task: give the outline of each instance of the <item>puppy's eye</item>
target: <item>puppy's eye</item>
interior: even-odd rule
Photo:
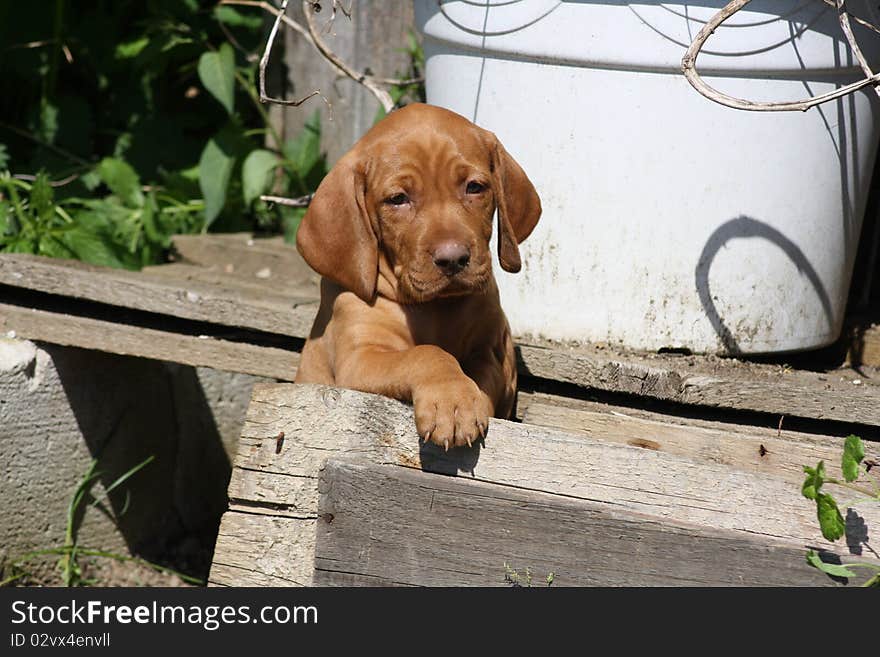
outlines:
[[[410,199],[405,193],[399,193],[385,199],[385,203],[392,205],[399,206],[408,203]]]
[[[470,181],[467,183],[466,192],[469,194],[478,194],[482,192],[486,189],[486,186],[476,181]]]

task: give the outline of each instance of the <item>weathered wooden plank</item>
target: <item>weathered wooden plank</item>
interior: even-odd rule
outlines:
[[[848,353],[848,361],[857,366],[865,365],[874,368],[880,368],[880,324],[854,331]]]
[[[241,278],[259,281],[269,290],[276,289],[280,294],[289,286],[298,286],[310,281],[315,287],[313,291],[317,295],[318,276],[305,262],[293,246],[285,243],[281,237],[256,238],[249,233],[236,233],[232,234],[177,235],[172,238],[174,249],[183,262],[218,271]]]
[[[677,357],[619,352],[599,347],[522,344],[518,347],[520,371],[528,375],[616,393],[627,393],[680,403],[880,426],[880,380],[845,369],[823,373],[710,357]],[[200,273],[191,266],[172,265],[174,272],[158,267],[141,274],[93,267],[80,263],[16,254],[0,254],[0,284],[217,324],[252,329],[300,338],[308,336],[317,307],[313,275],[300,272],[298,284],[268,283],[262,288],[257,277],[224,280],[218,263],[223,262],[225,244],[247,244],[240,235],[234,239],[182,239],[195,251],[204,246],[202,261],[215,263]],[[284,249],[289,256],[289,247],[259,247],[268,251]],[[236,259],[226,255],[227,265]],[[306,266],[299,260],[296,267]]]
[[[228,288],[240,295],[260,299],[268,294],[269,297],[278,296],[295,301],[300,301],[305,298],[318,299],[318,282],[308,280],[304,282],[274,281],[269,278],[264,279],[255,275],[250,276],[238,269],[234,269],[230,272],[217,266],[206,266],[177,262],[146,267],[141,270],[142,274],[151,277],[159,277],[179,286],[185,286],[190,282],[201,283]]]
[[[205,366],[224,371],[245,373],[288,381],[293,381],[299,360],[299,353],[277,348],[205,337],[193,336],[90,318],[27,308],[0,303],[0,333],[13,332],[17,337],[63,345],[197,366]]]
[[[758,436],[777,436],[780,432],[778,428],[726,421],[709,420],[691,415],[681,415],[676,413],[689,410],[656,402],[651,403],[652,410],[639,406],[628,406],[588,397],[570,397],[565,395],[532,390],[529,381],[524,381],[517,392],[516,420],[536,424],[542,424],[528,420],[530,408],[534,405],[567,408],[652,420],[678,426],[692,426]],[[729,416],[736,418],[736,414],[730,412]],[[789,434],[786,428],[781,435]],[[783,417],[783,425],[788,424]],[[795,431],[791,435],[798,435]]]
[[[309,551],[314,541],[314,518],[308,519],[281,518],[243,513],[227,512],[222,518],[209,579],[211,586],[307,586],[312,584],[313,563]]]
[[[520,373],[606,391],[629,393],[679,403],[875,425],[880,426],[880,390],[875,377],[867,377],[849,368],[823,373],[710,356],[678,356],[658,354],[640,354],[598,345],[571,346],[521,342],[519,349]],[[246,249],[284,249],[278,240],[257,240],[255,246],[246,246],[254,241],[248,234],[227,236],[179,236],[185,252],[200,264],[215,265],[229,262],[228,245]],[[880,366],[880,326],[863,331],[860,337],[860,364]],[[306,296],[317,295],[316,277],[296,253],[295,264],[301,276],[311,275],[306,284],[296,290]]]
[[[239,327],[296,337],[307,336],[318,305],[315,298],[294,298],[267,291],[260,295],[241,293],[227,286],[210,284],[190,280],[182,283],[138,273],[88,265],[80,262],[21,254],[0,254],[0,285],[7,285],[77,299],[84,299],[111,305],[234,327]]]
[[[712,357],[677,357],[639,355],[589,347],[540,346],[521,344],[517,347],[522,374],[608,391],[634,394],[678,403],[865,424],[880,426],[880,386],[877,378],[867,378],[849,369],[820,373]]]
[[[844,438],[694,420],[644,413],[639,418],[632,409],[611,410],[608,406],[545,394],[525,393],[518,397],[520,419],[526,423],[561,429],[571,433],[589,436],[602,441],[629,445],[731,466],[744,471],[764,472],[799,485],[804,479],[803,465],[815,466],[819,460],[824,460],[830,476],[842,477],[839,465],[843,449]],[[880,447],[875,443],[867,443],[868,458],[880,458]]]
[[[253,513],[258,506],[267,514],[318,515],[318,472],[327,459],[336,455],[361,456],[379,464],[391,464],[462,476],[481,481],[601,503],[612,509],[657,516],[669,521],[744,532],[776,539],[800,549],[807,545],[832,548],[819,534],[813,504],[800,495],[800,486],[782,471],[745,471],[701,456],[699,445],[686,456],[604,441],[600,435],[578,436],[556,430],[502,421],[493,421],[484,446],[445,452],[433,445],[421,445],[415,432],[411,408],[394,400],[348,390],[309,385],[257,385],[254,390],[230,484],[231,509]],[[848,520],[854,528],[862,519],[870,527],[880,523],[880,509],[869,504],[856,504]],[[740,437],[719,435],[718,441],[737,441]],[[285,436],[279,454],[277,437],[281,431]]]
[[[507,565],[523,576],[528,567],[536,586],[546,586],[546,577],[552,572],[554,586],[810,586],[834,584],[826,577],[805,563],[804,550],[780,545],[753,535],[680,524],[608,508],[604,505],[455,478],[431,475],[393,466],[378,466],[365,461],[329,460],[321,474],[321,496],[316,530],[315,585],[357,585],[504,586]]]

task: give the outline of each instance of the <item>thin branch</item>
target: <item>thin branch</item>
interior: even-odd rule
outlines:
[[[230,44],[243,54],[248,62],[252,62],[257,59],[257,55],[243,47],[228,28],[224,25],[223,21],[218,21],[218,25],[223,32]]]
[[[268,195],[262,195],[258,198],[264,202],[293,207],[307,207],[310,203],[313,197],[313,193],[296,198],[291,198]]]
[[[344,62],[326,45],[316,29],[312,7],[312,2],[308,0],[303,0],[303,10],[306,20],[309,33],[315,46],[323,56],[341,72],[362,85],[375,96],[387,114],[394,108],[394,102],[389,94],[370,76],[356,72]]]
[[[305,38],[310,45],[316,46],[308,30],[297,22],[284,14],[280,9],[263,0],[221,0],[219,5],[246,6],[259,8],[276,17],[282,16],[281,21],[288,27],[292,29]],[[423,82],[424,76],[409,78],[395,78],[370,76],[372,80],[380,84],[388,86],[406,86]],[[350,17],[350,8],[343,11],[344,7],[339,9],[343,14]],[[343,75],[347,74],[340,70]]]
[[[857,59],[863,71],[868,78],[873,77],[874,73],[861,50],[853,33],[850,21],[850,15],[845,9],[845,0],[836,0],[839,17],[839,22],[853,53]],[[880,97],[880,88],[875,86],[874,91]]]
[[[347,9],[339,3],[339,0],[332,0],[331,5],[331,14],[324,29],[329,32],[329,30],[336,18],[337,11],[340,11],[346,18],[351,19],[351,12],[354,0],[353,0]],[[321,7],[319,2],[312,1],[310,3],[316,13],[320,12]]]
[[[322,98],[332,111],[332,106],[319,90],[316,90],[298,100],[273,99],[266,94],[265,74],[269,59],[279,26],[286,13],[287,4],[289,0],[282,0],[282,4],[276,15],[276,17],[269,35],[264,53],[259,65],[259,86],[260,102],[265,103],[269,102],[281,105],[290,106],[299,106],[307,100],[317,95]]]
[[[49,181],[49,185],[54,188],[60,187],[68,184],[79,178],[80,174],[74,173],[63,179],[56,181]],[[29,174],[14,174],[13,178],[29,182],[33,182],[37,180],[37,176]]]
[[[90,162],[60,147],[53,145],[36,135],[30,132],[4,122],[0,122],[0,127],[10,131],[53,151],[62,156],[72,161],[84,166],[91,166]]]
[[[421,83],[425,81],[425,76],[420,76],[409,78],[388,78],[372,76],[372,79],[379,84],[390,86],[399,86],[403,87]]]
[[[868,29],[880,34],[880,28],[867,21],[856,16],[852,16],[852,19],[857,23]],[[836,4],[837,0],[822,0],[825,4],[835,8],[838,6]]]
[[[704,96],[718,103],[736,109],[755,111],[804,111],[818,105],[844,96],[867,86],[876,86],[880,81],[880,74],[874,74],[863,79],[822,95],[798,101],[778,102],[760,102],[737,98],[716,90],[705,82],[696,70],[696,61],[702,47],[718,27],[748,4],[752,0],[732,0],[707,22],[699,32],[682,59],[682,71],[692,86]]]
[[[312,41],[308,31],[298,23],[284,14],[284,12],[266,1],[258,0],[222,0],[219,4],[224,5],[245,6],[256,7],[260,8],[276,17],[280,16],[285,25],[296,31],[306,38],[311,44]]]

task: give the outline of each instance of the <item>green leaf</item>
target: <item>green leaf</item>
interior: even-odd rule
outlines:
[[[52,235],[45,235],[40,240],[38,250],[38,254],[46,256],[60,258],[75,259],[76,255],[63,241]]]
[[[170,243],[170,236],[163,235],[156,221],[156,216],[158,213],[158,208],[155,196],[155,193],[151,192],[143,208],[142,221],[144,233],[149,241],[156,243],[160,243],[164,246]]]
[[[806,556],[806,560],[808,564],[818,569],[824,573],[833,577],[852,578],[857,575],[844,565],[827,563],[821,560],[820,555],[811,549]]]
[[[306,212],[306,208],[283,208],[281,212],[282,214],[282,224],[285,242],[295,246],[296,240],[296,234],[300,224]]]
[[[838,508],[837,503],[831,495],[819,492],[816,500],[817,506],[817,514],[822,534],[828,541],[834,541],[842,537],[845,532],[845,523]]]
[[[855,481],[859,475],[859,465],[865,456],[864,446],[860,438],[854,435],[850,435],[846,438],[845,442],[841,465],[844,477],[847,482]]]
[[[132,167],[125,161],[113,158],[104,158],[98,166],[97,171],[103,181],[120,200],[127,206],[133,208],[143,207],[144,200],[138,175]]]
[[[824,466],[824,461],[820,461],[815,469],[806,466],[802,466],[807,476],[802,486],[802,493],[804,497],[815,501],[824,482],[825,473]]]
[[[259,14],[246,15],[231,7],[226,5],[221,5],[214,8],[214,17],[219,21],[227,25],[235,27],[244,27],[256,30],[261,28],[263,19]]]
[[[54,193],[49,181],[48,175],[41,171],[36,177],[30,191],[30,203],[32,214],[42,222],[48,222],[54,214],[54,206],[53,201]]]
[[[29,237],[25,237],[19,234],[15,240],[7,244],[5,251],[12,253],[27,253],[36,254],[38,251],[38,243],[33,239]]]
[[[206,52],[201,55],[198,64],[198,75],[203,85],[223,106],[228,114],[232,114],[234,107],[234,81],[235,70],[234,51],[228,43],[223,43],[217,52]]]
[[[128,59],[136,57],[149,43],[150,39],[146,36],[143,36],[135,40],[117,44],[115,51],[115,55],[116,59]]]
[[[101,178],[97,171],[92,170],[80,176],[80,180],[88,191],[94,191],[101,183]]]
[[[5,170],[9,162],[9,157],[7,149],[4,143],[0,143],[0,170]]]
[[[235,162],[235,156],[231,145],[222,133],[208,141],[201,155],[199,163],[199,185],[205,201],[205,209],[206,225],[210,225],[215,220],[222,210],[225,203],[228,185]]]
[[[117,256],[115,247],[109,236],[102,232],[93,232],[82,226],[78,226],[64,234],[62,240],[67,247],[76,254],[78,259],[92,264],[120,268],[125,268],[126,264]]]
[[[58,130],[58,108],[47,102],[42,102],[40,107],[38,116],[30,118],[29,129],[44,141],[50,144],[54,143]]]
[[[279,158],[273,153],[267,150],[258,149],[251,152],[244,161],[242,171],[243,199],[247,207],[266,190],[271,181],[271,174],[279,162]]]
[[[130,478],[140,470],[155,460],[155,455],[151,455],[127,471],[116,479],[113,483],[106,487],[104,491],[107,495]]]
[[[283,149],[289,171],[294,180],[299,181],[299,187],[295,190],[295,194],[305,194],[315,190],[326,173],[326,160],[320,149],[321,133],[321,124],[320,113],[317,109],[309,118],[297,137],[286,142]]]
[[[3,243],[2,241],[4,236],[9,232],[11,232],[11,223],[8,219],[12,216],[13,209],[11,204],[2,198],[0,198],[0,249],[2,249]]]

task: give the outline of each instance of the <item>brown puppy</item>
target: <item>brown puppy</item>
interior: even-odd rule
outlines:
[[[513,409],[516,385],[516,371],[512,339],[492,272],[489,246],[494,211],[498,208],[498,250],[501,266],[512,273],[520,270],[519,244],[531,233],[541,214],[540,200],[530,180],[493,135],[451,111],[418,103],[393,112],[373,128],[334,166],[317,190],[297,234],[297,248],[312,268],[322,275],[320,308],[302,356],[295,382],[332,384],[413,402],[418,435],[445,447],[465,445],[486,434],[489,416],[508,418]]]

